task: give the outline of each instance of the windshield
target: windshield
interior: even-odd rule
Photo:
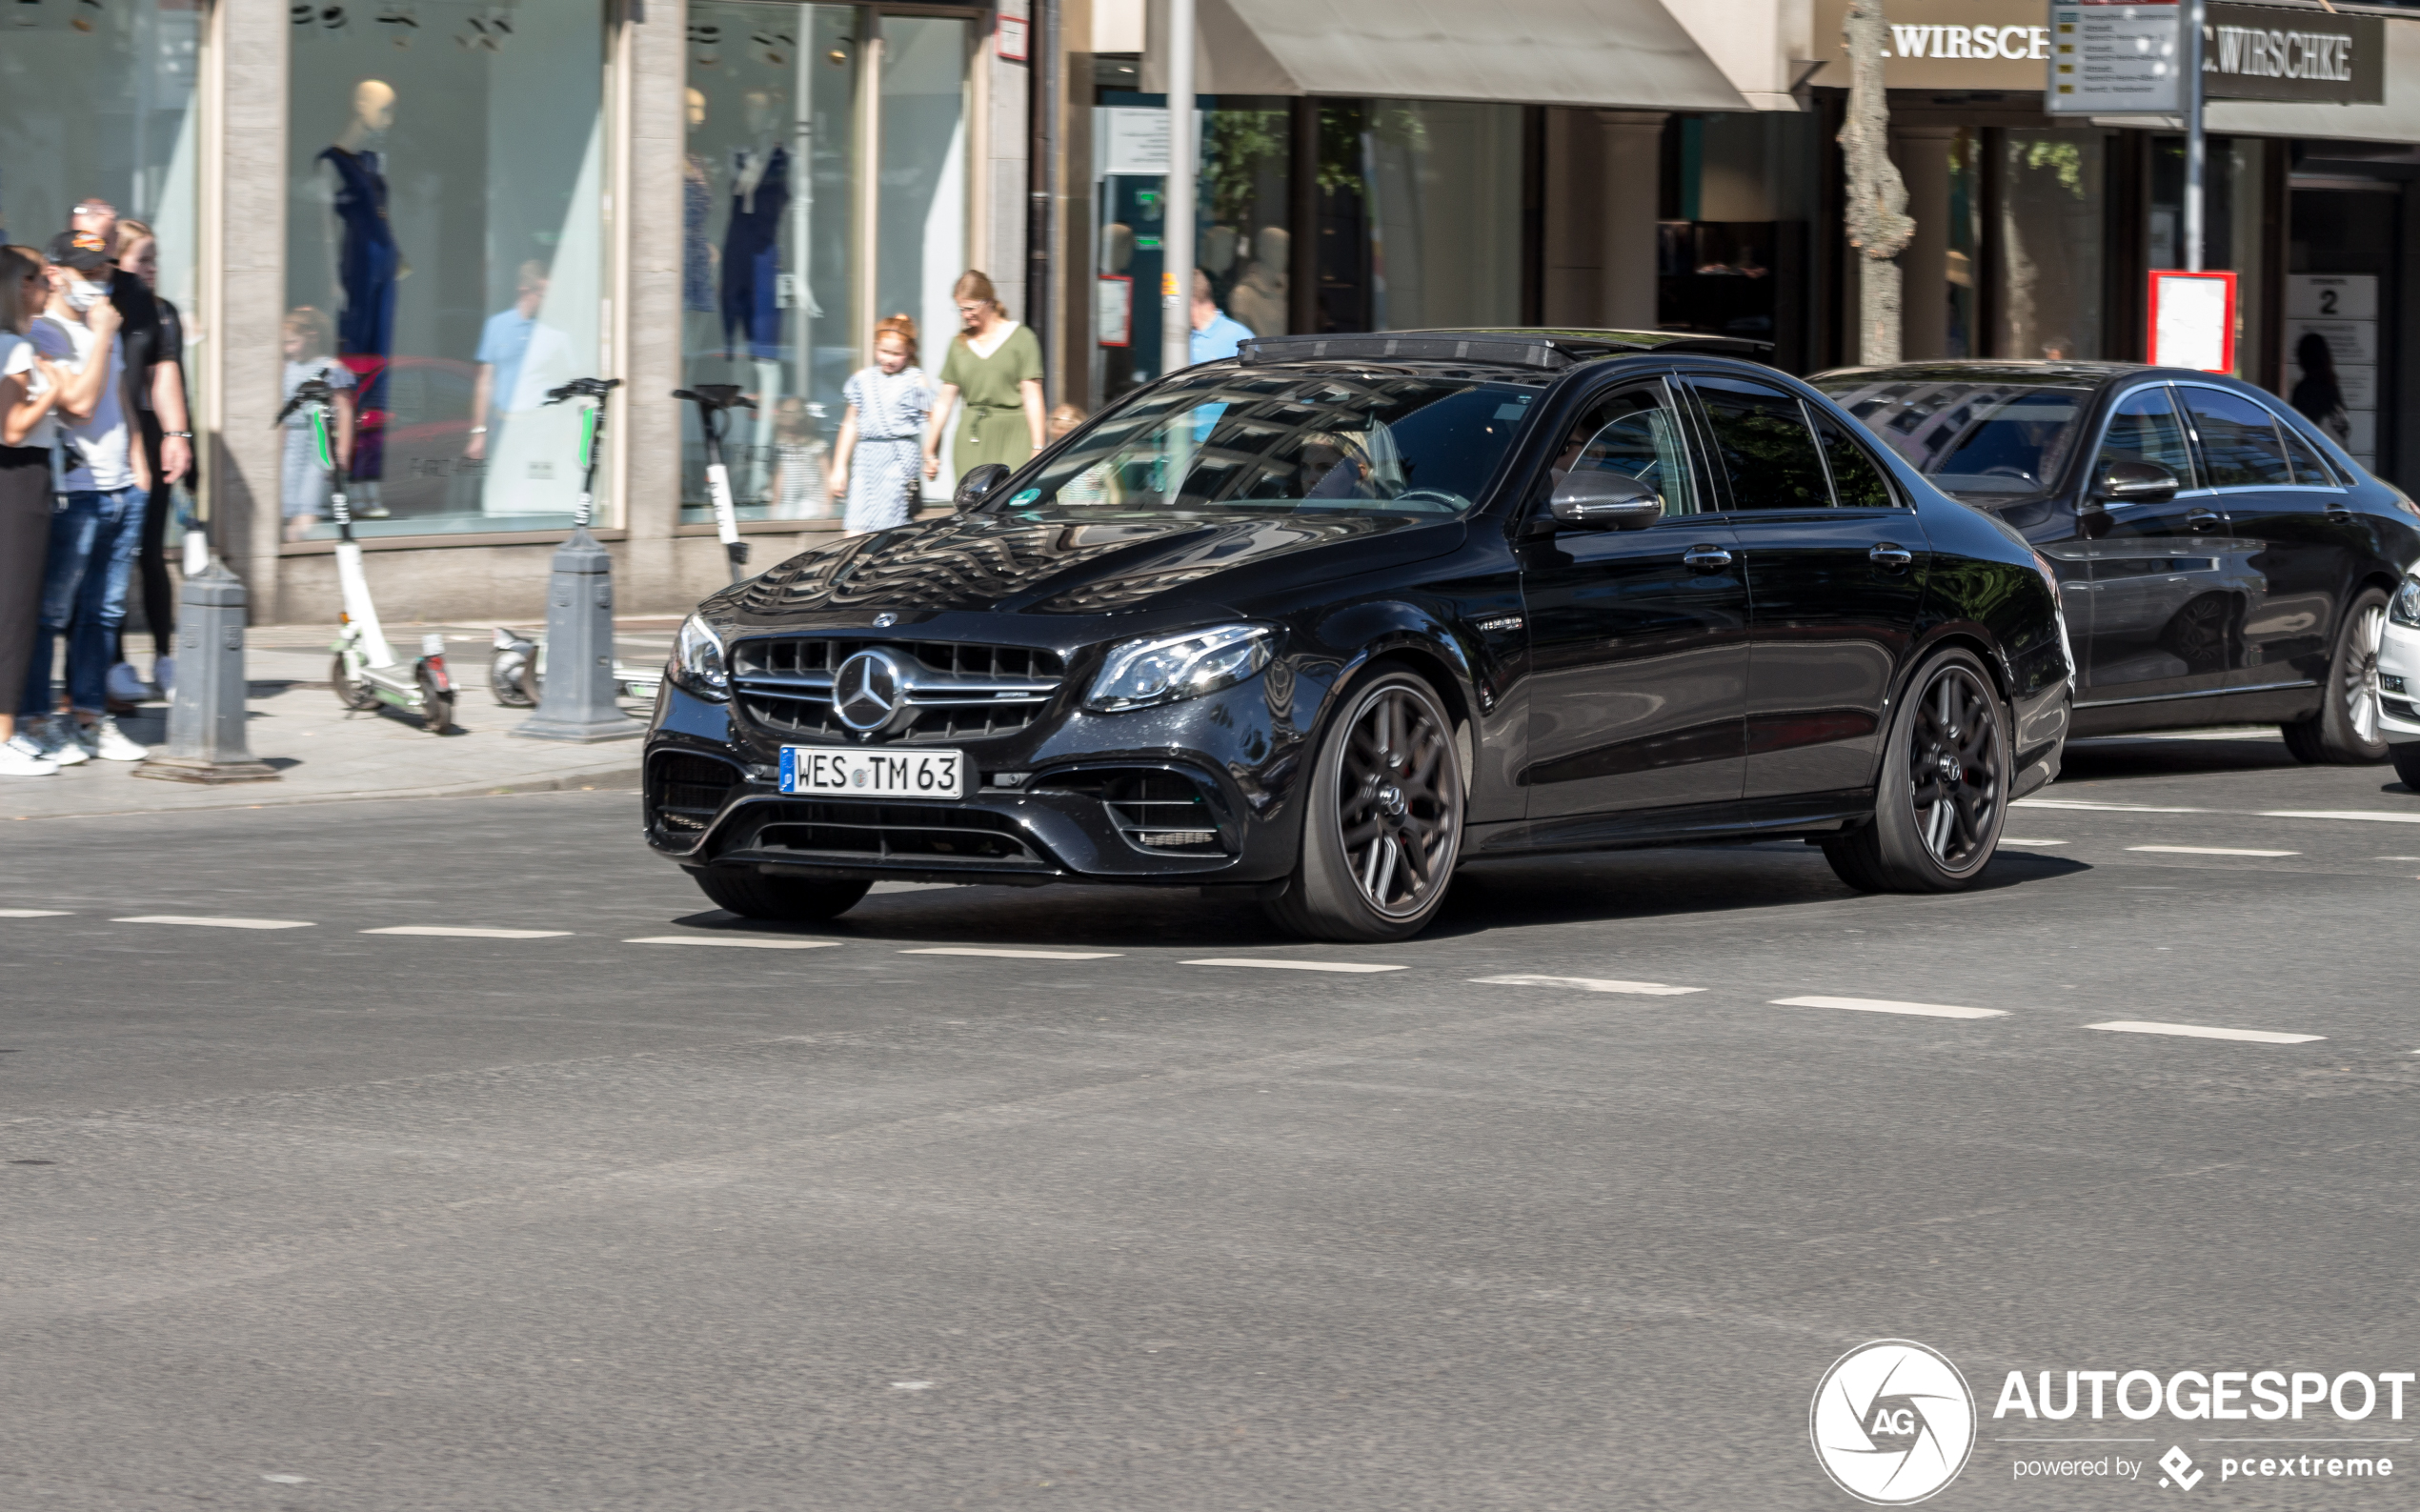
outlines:
[[[1119,410],[1082,433],[1033,481],[1007,499],[1009,509],[1046,508],[1152,514],[1215,509],[1282,514],[1331,512],[1452,515],[1473,507],[1541,391],[1528,385],[1458,375],[1360,372],[1293,373],[1246,370],[1185,378]]]
[[[2082,386],[1886,380],[1853,374],[1820,380],[1817,385],[1940,487],[1952,494],[2016,495],[2039,493],[2052,487],[2074,444],[2091,391]]]

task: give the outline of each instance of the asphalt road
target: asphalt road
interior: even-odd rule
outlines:
[[[6,827],[0,937],[0,1507],[473,1509],[1103,1508],[1850,1508],[1808,1446],[1809,1395],[1836,1356],[1876,1337],[1921,1340],[1957,1361],[1985,1409],[1972,1462],[1931,1506],[2030,1506],[2152,1496],[2151,1482],[2020,1482],[2021,1437],[2135,1436],[2124,1455],[2210,1454],[2211,1423],[2011,1422],[1988,1415],[2011,1368],[2420,1370],[2414,1280],[2420,801],[2383,769],[2301,769],[2273,738],[2082,746],[1977,892],[1929,898],[1855,897],[1803,845],[1632,853],[1467,872],[1439,928],[1401,947],[1308,946],[1276,937],[1248,905],[1114,890],[887,889],[826,929],[740,930],[639,846],[631,795],[578,793],[19,822]],[[2420,1449],[2390,1482],[2204,1481],[2194,1495],[2235,1505],[2401,1504]],[[558,932],[526,938],[363,933],[400,926]],[[2089,1028],[2114,1021],[2265,1034],[2246,1039]],[[2255,1430],[2345,1435],[2317,1418]],[[2378,1413],[2369,1437],[2420,1434]]]

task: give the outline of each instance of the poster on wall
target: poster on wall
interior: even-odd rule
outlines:
[[[2284,342],[2289,366],[2289,402],[2329,433],[2364,467],[2375,467],[2379,335],[2379,288],[2375,274],[2292,274],[2287,278]]]
[[[2230,272],[2193,272],[2156,269],[2149,273],[2148,353],[2152,365],[2228,373],[2233,370],[2235,353],[2236,274]]]
[[[1095,322],[1099,345],[1105,347],[1125,347],[1131,345],[1131,320],[1133,302],[1133,277],[1117,275],[1102,275],[1098,279]]]

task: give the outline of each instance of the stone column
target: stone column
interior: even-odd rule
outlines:
[[[697,583],[714,579],[722,562],[716,541],[675,540],[680,499],[681,403],[669,396],[681,381],[683,213],[682,161],[685,145],[686,0],[649,0],[625,10],[619,34],[622,52],[616,76],[623,118],[617,129],[627,146],[623,198],[616,206],[623,334],[617,374],[625,379],[615,417],[620,460],[620,512],[605,521],[627,532],[615,552],[622,603],[653,609],[680,607],[696,599]],[[684,588],[676,558],[676,546],[692,547],[696,569]]]
[[[1599,138],[1597,233],[1601,248],[1599,312],[1601,324],[1618,330],[1654,330],[1658,321],[1657,272],[1662,136],[1665,112],[1595,111]]]
[[[294,615],[321,608],[333,623],[335,605],[290,605],[278,595],[281,433],[272,426],[281,400],[281,322],[286,304],[289,15],[280,0],[225,0],[212,10],[212,44],[205,60],[215,124],[212,158],[216,204],[204,207],[211,252],[203,280],[204,323],[201,360],[209,372],[207,394],[214,531],[223,558],[251,585],[250,600],[255,614]]]
[[[1890,134],[1893,158],[1901,170],[1908,193],[1907,212],[1914,224],[1913,237],[1899,258],[1903,284],[1903,360],[1937,359],[1946,355],[1950,157],[1956,128],[1949,126],[1894,127]]]

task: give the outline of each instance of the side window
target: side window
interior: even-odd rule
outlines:
[[[1609,471],[1642,481],[1658,492],[1666,516],[1698,513],[1697,488],[1676,414],[1661,389],[1632,389],[1600,400],[1583,413],[1553,464],[1553,482],[1574,472]]]
[[[2187,488],[2193,486],[2193,472],[2183,429],[2166,385],[2149,385],[2125,395],[2111,414],[2094,468],[2095,476],[2112,461],[2149,462],[2168,468]]]
[[[2183,386],[2179,391],[2192,420],[2208,486],[2220,488],[2287,484],[2293,478],[2273,415],[2256,402],[2235,393],[2196,386]]]
[[[1839,505],[1849,508],[1892,508],[1901,504],[1876,461],[1832,416],[1817,411],[1818,429]]]
[[[2281,421],[2278,427],[2292,471],[2293,483],[2302,486],[2339,487],[2339,481],[2321,458],[2316,449],[2300,434],[2291,424]]]
[[[1829,507],[1833,502],[1823,460],[1798,397],[1756,383],[1724,378],[1700,378],[1691,380],[1711,426],[1717,468],[1728,485],[1728,507],[1737,510],[1790,510]]]

